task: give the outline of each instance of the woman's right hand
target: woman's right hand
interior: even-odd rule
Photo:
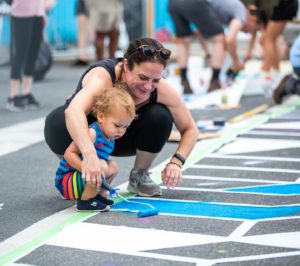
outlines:
[[[94,153],[90,153],[84,156],[83,157],[81,171],[82,169],[82,177],[88,184],[101,185],[102,182],[101,175],[103,175],[102,171],[101,166],[99,163],[99,159],[96,153],[92,152]]]

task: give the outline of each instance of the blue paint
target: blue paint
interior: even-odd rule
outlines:
[[[182,201],[160,200],[151,200],[147,199],[133,198],[137,202],[148,203],[158,209],[160,213],[170,214],[177,215],[186,215],[204,217],[224,218],[239,219],[247,219],[252,220],[272,218],[288,216],[299,215],[300,213],[300,205],[290,206],[272,206],[268,207],[262,206],[246,206],[240,205],[218,204],[211,202],[192,202]],[[136,210],[137,205],[123,201],[111,206],[111,209],[123,209]],[[140,206],[138,210],[145,210],[147,207]]]
[[[269,194],[288,195],[300,194],[300,184],[283,184],[278,185],[269,185],[259,186],[244,188],[235,188],[225,189],[226,191],[241,192],[249,192],[256,193]]]

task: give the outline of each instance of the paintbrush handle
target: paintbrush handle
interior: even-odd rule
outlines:
[[[243,120],[253,116],[264,111],[268,108],[268,106],[267,104],[263,104],[251,110],[244,113],[233,118],[228,120],[228,122],[233,123],[239,122]]]

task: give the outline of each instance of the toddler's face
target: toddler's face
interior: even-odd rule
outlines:
[[[108,114],[98,114],[98,123],[104,135],[107,139],[117,139],[123,136],[125,133],[127,129],[133,120],[122,107],[116,107]]]

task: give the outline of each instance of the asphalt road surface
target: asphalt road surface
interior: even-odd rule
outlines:
[[[195,120],[221,117],[228,119],[265,103],[270,104],[270,109],[263,113],[250,118],[221,132],[218,137],[198,142],[184,169],[184,181],[181,186],[175,189],[167,189],[163,186],[163,196],[159,198],[149,199],[135,197],[130,200],[149,203],[159,210],[159,215],[138,219],[135,213],[119,212],[110,212],[98,214],[75,212],[75,202],[62,200],[54,186],[54,175],[59,161],[49,150],[43,139],[43,125],[45,116],[54,108],[62,103],[74,91],[77,81],[84,69],[80,68],[73,68],[66,64],[55,64],[42,82],[35,83],[33,92],[43,106],[40,110],[17,113],[10,112],[4,108],[8,95],[9,67],[5,66],[0,67],[1,96],[0,101],[0,183],[0,265],[99,265],[103,266],[138,265],[252,265],[300,265],[300,140],[300,107],[298,98],[282,105],[271,108],[272,103],[261,95],[242,97],[240,109],[222,110],[217,108],[195,109],[191,111]],[[176,149],[176,143],[168,142],[151,169],[153,179],[159,182],[159,172],[167,160]],[[121,170],[113,185],[125,190],[127,178],[132,166],[134,157],[128,158],[116,158]],[[114,208],[128,207],[134,210],[141,208],[140,204],[117,203]]]

